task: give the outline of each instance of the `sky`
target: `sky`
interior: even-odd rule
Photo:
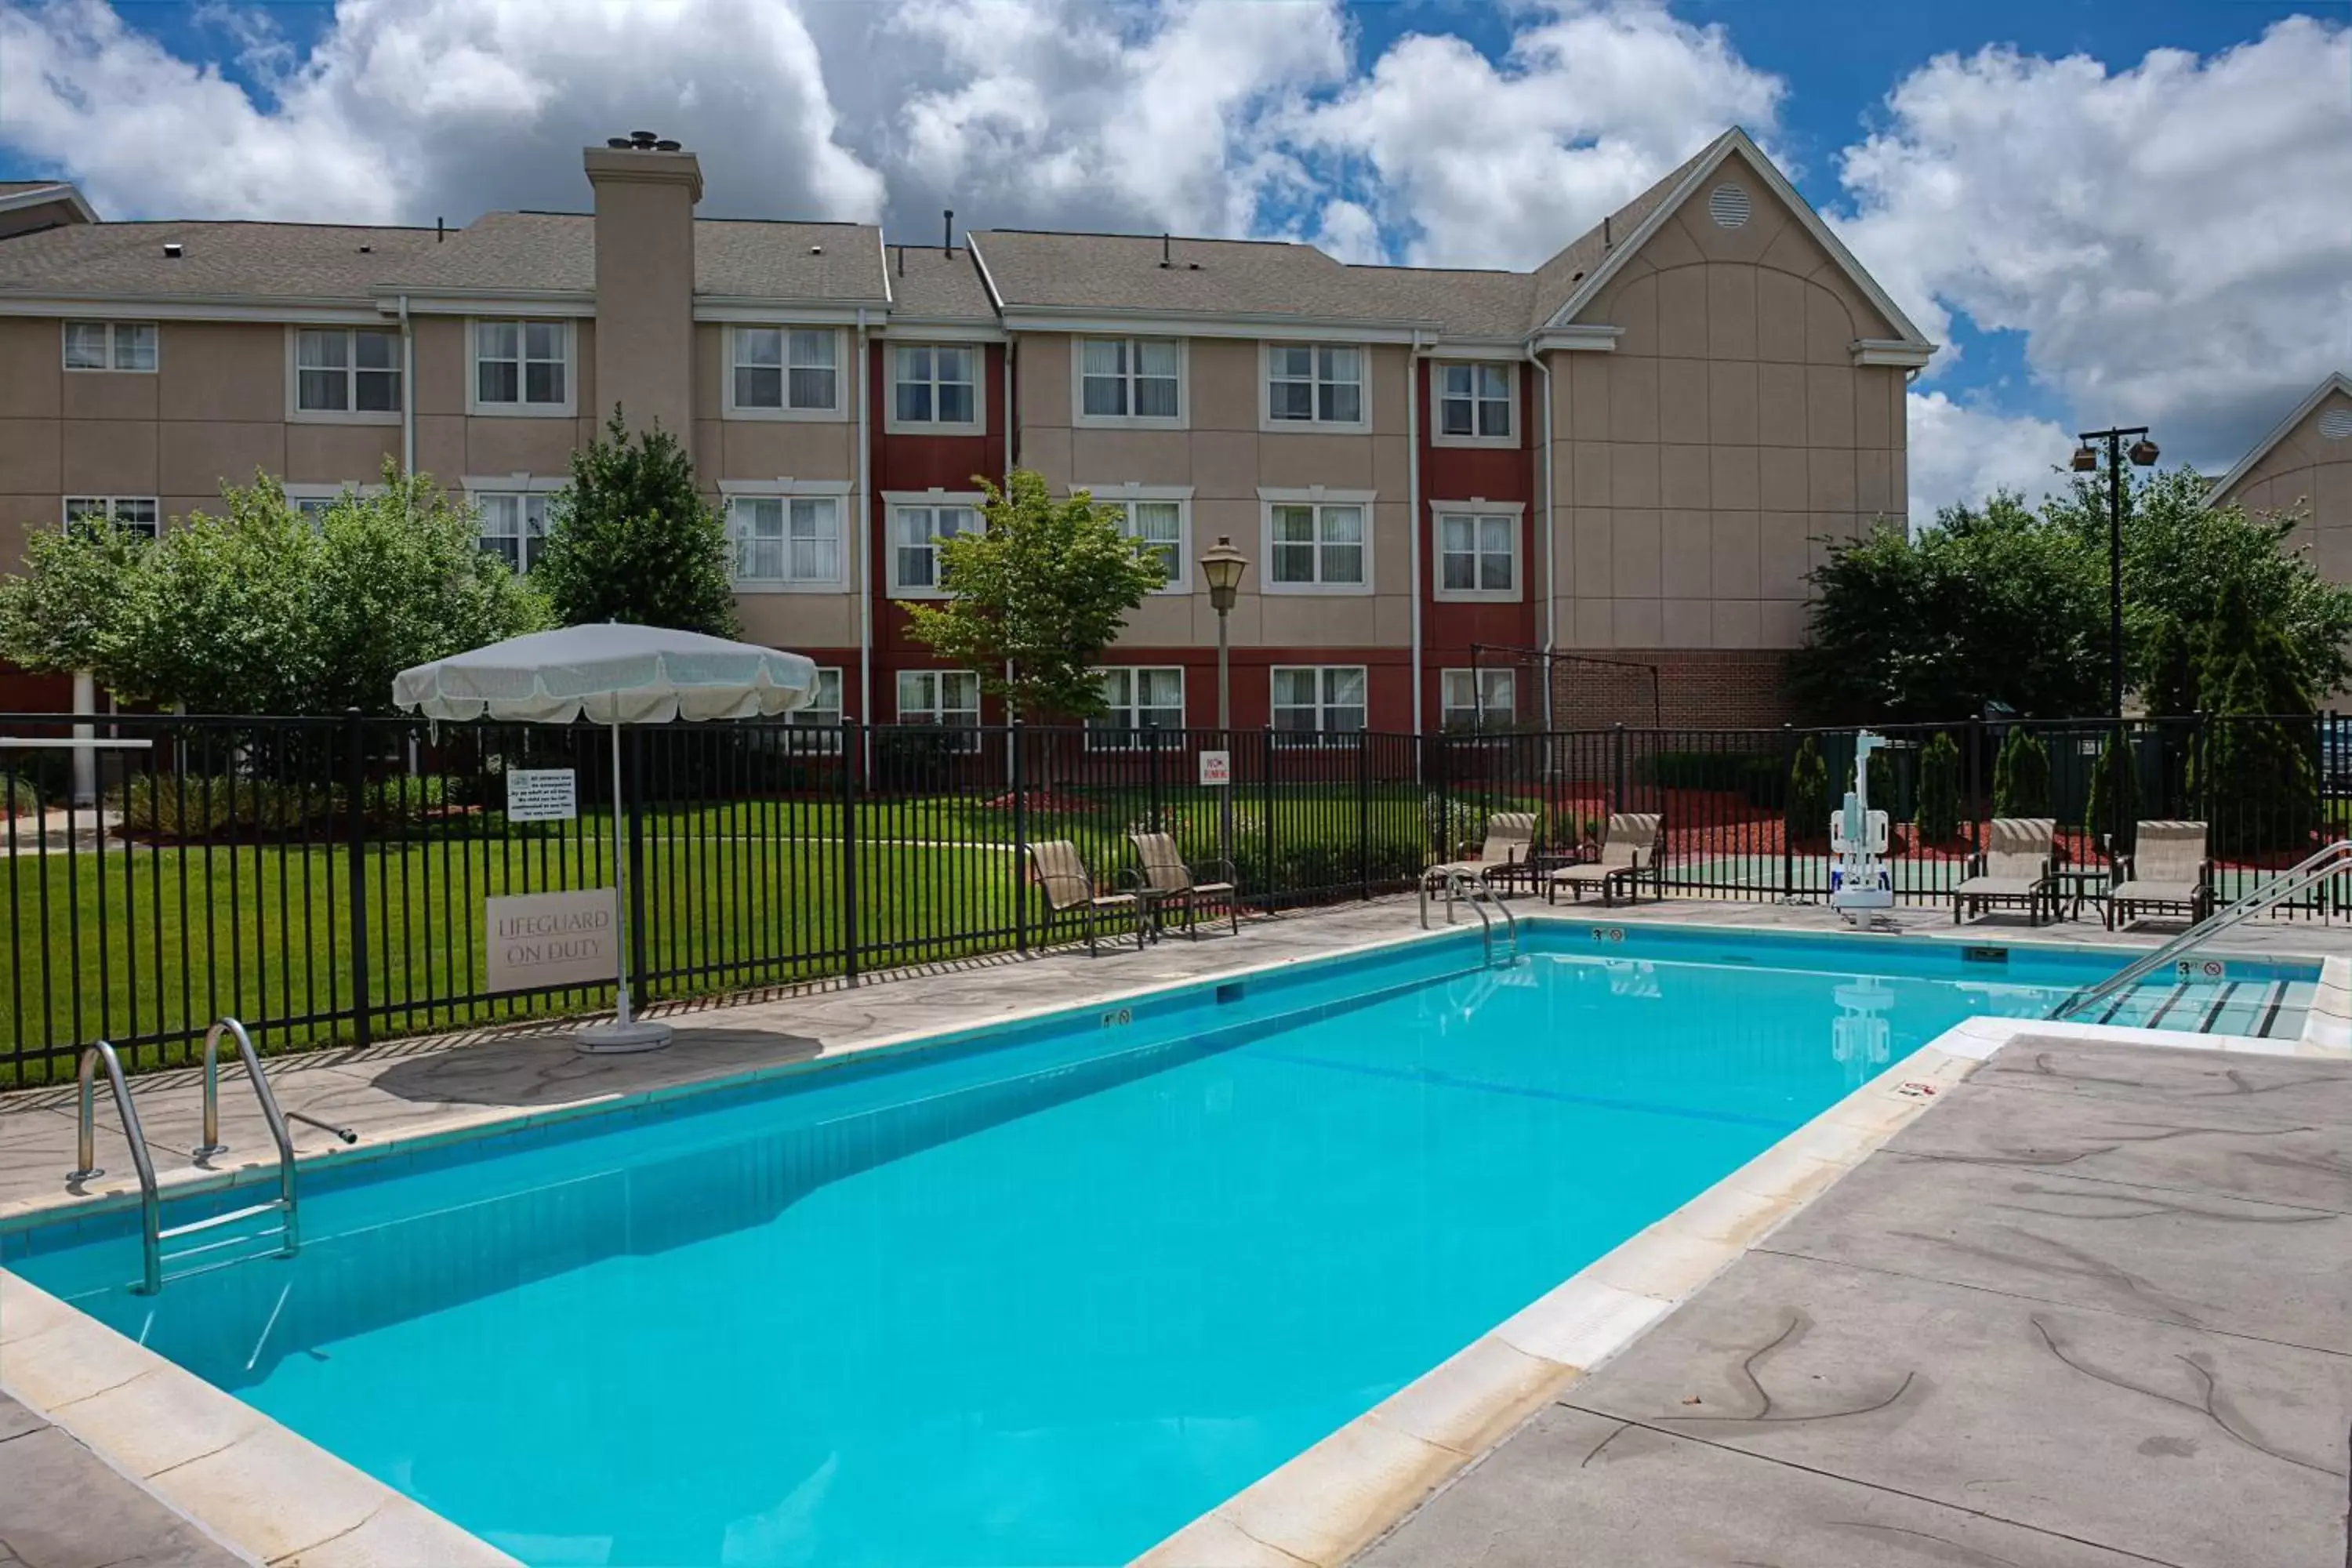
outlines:
[[[461,223],[495,207],[583,208],[580,147],[635,128],[681,138],[703,161],[706,215],[882,220],[894,238],[935,243],[949,206],[958,224],[1306,238],[1349,260],[1524,268],[1537,263],[1735,122],[1755,136],[1941,352],[1909,392],[1913,519],[2003,488],[2041,494],[2081,428],[2149,424],[2168,459],[2223,470],[2333,370],[2352,371],[2352,0],[2295,7],[2246,0],[1985,0],[1928,5],[1874,0],[0,0],[0,177],[69,176],[104,216]]]

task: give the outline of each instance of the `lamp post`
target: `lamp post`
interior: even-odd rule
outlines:
[[[1248,563],[1233,545],[1229,537],[1219,537],[1214,547],[1204,552],[1198,562],[1218,624],[1217,716],[1220,746],[1228,753],[1228,781],[1222,793],[1220,811],[1220,856],[1232,866],[1232,786],[1230,770],[1231,733],[1228,623]],[[1270,755],[1265,763],[1271,768]]]
[[[2121,577],[2122,466],[2126,457],[2135,467],[2150,468],[2160,454],[2149,436],[2149,426],[2113,428],[2077,435],[2079,444],[2069,462],[2074,472],[2089,474],[2101,466],[2096,442],[2105,442],[2108,495],[2110,563],[2110,709],[2118,771],[2127,764],[2124,730],[2124,667]],[[2108,824],[2110,854],[2120,844],[2122,825],[2118,816]],[[2123,791],[2112,787],[2111,812],[2120,814]],[[2137,437],[2128,448],[2123,445],[2126,437]]]

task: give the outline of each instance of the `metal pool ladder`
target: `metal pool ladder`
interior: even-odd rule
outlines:
[[[103,1061],[140,1183],[142,1205],[142,1273],[138,1293],[154,1295],[170,1280],[187,1278],[245,1260],[252,1254],[221,1255],[227,1248],[274,1238],[280,1242],[275,1255],[291,1258],[299,1249],[298,1201],[294,1152],[287,1124],[243,1024],[225,1016],[207,1031],[205,1047],[203,1142],[193,1153],[200,1161],[226,1152],[217,1131],[218,1045],[225,1033],[232,1037],[245,1065],[278,1153],[278,1196],[165,1229],[161,1223],[162,1198],[142,1127],[114,1047],[101,1038],[84,1049],[79,1066],[78,1168],[68,1176],[68,1183],[85,1182],[104,1174],[94,1159],[94,1070]],[[226,1237],[167,1253],[163,1244],[183,1237],[224,1230],[248,1220],[274,1214],[279,1217],[276,1228]],[[199,1258],[206,1259],[196,1266],[167,1273],[167,1265]]]
[[[2072,993],[2047,1015],[2052,1021],[2063,1020],[2086,1012],[2100,1001],[2114,997],[2117,1005],[2139,982],[2193,950],[2200,943],[2331,879],[2352,870],[2352,840],[2336,840],[2322,847],[2296,865],[2264,882],[2102,981]],[[2220,1010],[2217,1006],[2200,1026],[2208,1027]],[[2114,1016],[2115,1005],[2102,1018]]]
[[[1503,916],[1509,942],[1509,951],[1503,962],[1505,967],[1516,962],[1520,953],[1520,931],[1516,917],[1484,878],[1459,869],[1447,872],[1446,887],[1449,901],[1457,898],[1476,912],[1481,921],[1485,967],[1496,967],[1493,911]]]

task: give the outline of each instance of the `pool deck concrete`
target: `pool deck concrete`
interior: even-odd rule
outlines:
[[[657,1008],[679,1031],[672,1049],[637,1057],[583,1057],[562,1033],[542,1025],[497,1033],[409,1039],[273,1058],[268,1068],[282,1104],[357,1130],[362,1145],[347,1154],[330,1135],[296,1124],[293,1136],[302,1157],[352,1157],[396,1140],[457,1135],[503,1123],[577,1114],[709,1081],[792,1070],[908,1039],[1264,966],[1307,960],[1415,932],[1414,900],[1408,896],[1248,922],[1238,938],[1221,934],[1087,954],[1076,950],[954,965],[852,988],[817,989],[765,1001]],[[0,1096],[0,1225],[29,1223],[63,1206],[134,1199],[120,1123],[101,1096],[97,1149],[107,1176],[70,1188],[75,1110],[70,1089],[50,1088]],[[0,1568],[12,1546],[23,1560],[25,1539],[80,1547],[74,1531],[87,1528],[77,1499],[136,1486],[44,1417],[0,1394],[0,1498],[28,1499],[35,1516],[0,1530]],[[200,1122],[199,1076],[184,1069],[133,1079],[145,1137],[164,1187],[267,1176],[268,1142],[252,1097],[234,1071],[222,1085],[221,1126],[231,1153],[210,1166],[191,1161]],[[1825,909],[1677,900],[1604,910],[1562,904],[1555,913],[1611,924],[1657,921],[1828,932],[1842,928]],[[2161,940],[2163,931],[2120,936],[2087,923],[2039,928],[1997,918],[1958,930],[1934,910],[1895,910],[1895,923],[1922,935],[2130,946]],[[2214,945],[2255,953],[2352,956],[2352,928],[2305,921],[2261,921]],[[113,1548],[88,1561],[178,1562],[170,1552],[218,1550],[177,1514],[157,1503],[153,1533],[127,1556]],[[251,1551],[252,1561],[395,1561],[349,1537],[335,1550]],[[44,1466],[41,1488],[11,1486],[6,1448],[46,1431],[41,1446],[19,1451]],[[1444,1493],[1405,1530],[1441,1529],[1444,1512],[1467,1481]],[[0,1351],[0,1384],[26,1372],[23,1341]],[[1593,1562],[1717,1561],[1702,1557],[1600,1556]],[[1395,1556],[1395,1544],[1381,1563],[1454,1561],[1451,1554]],[[2301,1347],[2302,1352],[2341,1359],[2352,1347]],[[1548,1408],[1507,1450],[1570,1405]],[[2331,1158],[2352,1169],[2351,1135]],[[51,1547],[55,1562],[78,1563],[71,1551]],[[1797,1347],[1794,1339],[1773,1352],[1786,1360]]]
[[[1620,1355],[1549,1404],[1359,1559],[1363,1568],[1803,1564],[1808,1568],[1944,1568],[1962,1564],[2105,1568],[2154,1562],[2186,1568],[2321,1568],[2347,1563],[2347,1432],[2352,1432],[2352,1063],[2028,1037],[2015,1041]]]

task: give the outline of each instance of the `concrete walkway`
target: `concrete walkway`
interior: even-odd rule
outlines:
[[[236,1568],[246,1561],[222,1547],[134,1483],[107,1466],[70,1436],[0,1393],[0,1568]]]
[[[2347,1563],[2347,1433],[2352,1431],[2352,1063],[2029,1039],[2012,1045],[1621,1356],[1575,1385],[1359,1560],[1364,1568],[1776,1565],[1785,1568],[2326,1568]]]

